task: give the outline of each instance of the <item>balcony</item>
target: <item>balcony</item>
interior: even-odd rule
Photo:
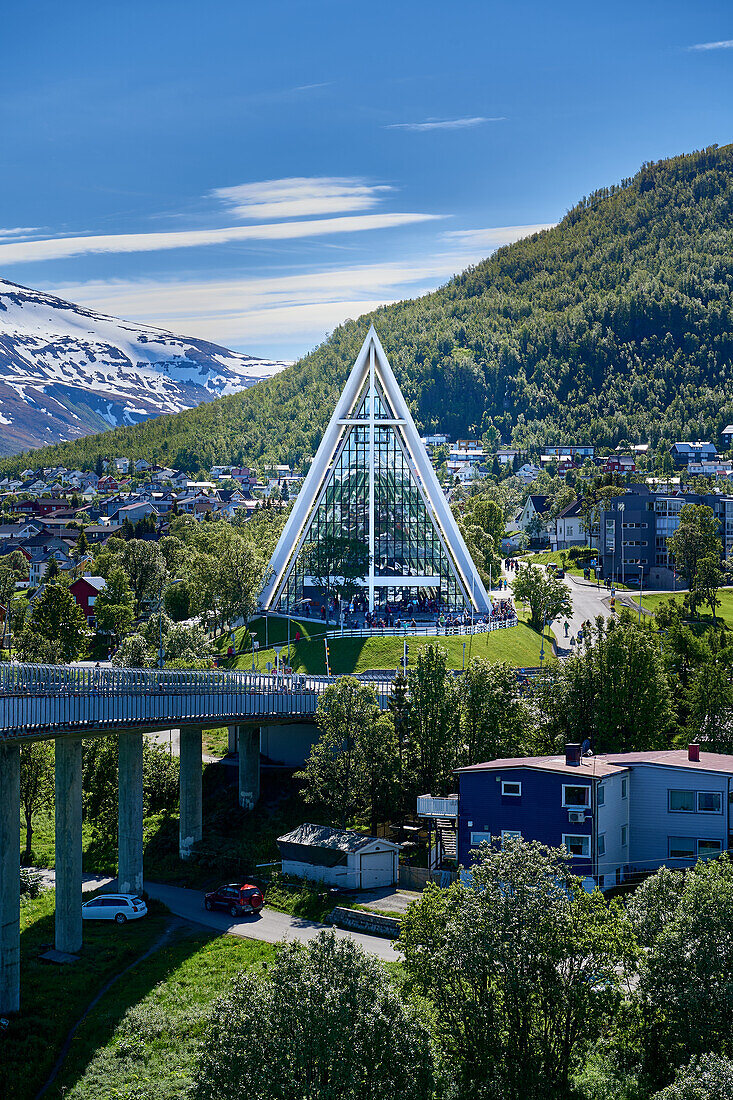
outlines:
[[[458,818],[458,794],[453,794],[446,797],[434,797],[429,795],[417,796],[417,815],[421,817],[442,818]]]

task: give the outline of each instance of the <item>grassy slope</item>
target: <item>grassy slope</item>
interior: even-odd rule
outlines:
[[[473,637],[450,636],[437,638],[413,637],[331,638],[329,644],[331,674],[338,675],[382,669],[392,670],[399,666],[405,640],[410,648],[409,659],[411,665],[418,650],[436,642],[448,650],[449,668],[460,669],[463,664],[465,642],[465,664],[476,656],[494,662],[504,661],[515,667],[534,667],[538,665],[541,641],[540,635],[522,622],[516,627]],[[326,674],[324,640],[316,637],[296,643],[291,641],[290,660],[294,671],[315,674]],[[267,663],[275,664],[275,650],[259,650],[255,655],[255,668],[265,672]],[[252,655],[251,650],[225,662],[231,667],[252,669]],[[230,640],[227,636],[220,642],[221,652],[225,653]],[[237,632],[237,648],[243,644],[244,630]],[[287,633],[282,619],[278,625],[281,633]],[[546,645],[545,655],[548,660],[553,658]],[[281,654],[282,661],[287,658],[287,647]],[[291,640],[296,635],[293,626]]]
[[[38,961],[40,948],[53,944],[55,892],[51,891],[21,908],[21,1012],[11,1020],[10,1026],[0,1037],[0,1095],[3,1100],[31,1100],[47,1077],[69,1029],[100,988],[113,976],[148,949],[162,933],[167,921],[160,908],[152,907],[149,918],[119,928],[96,922],[84,923],[84,942],[79,961],[72,966],[55,966]]]
[[[261,965],[274,957],[275,946],[202,931],[184,936],[157,953],[118,982],[83,1023],[58,1084],[49,1094],[50,1100],[98,1100],[102,1097],[154,1097],[158,1100],[175,1100],[185,1094],[191,1082],[197,1048],[212,1000],[227,990],[238,972]]]

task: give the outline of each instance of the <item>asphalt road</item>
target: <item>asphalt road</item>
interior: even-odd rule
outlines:
[[[314,938],[324,926],[263,907],[258,916],[246,916],[242,918],[234,918],[222,911],[207,912],[203,905],[203,892],[154,883],[146,882],[145,889],[150,896],[162,902],[178,917],[232,935],[274,943],[290,940],[306,942]],[[338,938],[350,938],[371,954],[382,959],[394,961],[398,958],[390,940],[341,929],[333,929]]]
[[[164,903],[172,913],[182,919],[239,937],[277,943],[287,940],[307,941],[313,939],[324,926],[264,907],[258,916],[247,916],[237,919],[222,911],[207,912],[203,904],[203,892],[145,881],[144,888],[148,895]],[[388,961],[396,961],[398,957],[389,939],[335,928],[336,937],[352,939],[372,955]],[[116,892],[117,884],[115,879],[84,874],[82,890],[86,892],[106,887],[112,892]],[[46,887],[55,888],[55,874],[54,870],[33,868],[39,872]],[[413,898],[406,894],[407,903]]]

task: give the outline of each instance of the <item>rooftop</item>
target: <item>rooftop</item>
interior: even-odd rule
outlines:
[[[580,765],[567,765],[564,753],[563,755],[498,759],[458,769],[457,773],[503,770],[525,768],[533,770],[559,772],[577,777],[582,774],[584,778],[599,778],[618,773],[620,765],[610,762],[606,756],[582,757]]]
[[[341,830],[309,823],[304,823],[285,835],[278,837],[278,842],[297,844],[305,846],[330,849],[345,852],[355,852],[368,845],[372,844],[377,838],[365,835],[348,830]]]
[[[568,765],[564,755],[498,759],[459,769],[457,773],[517,769],[522,768],[543,771],[550,771],[587,778],[603,778],[635,765],[658,765],[708,772],[733,774],[733,755],[720,754],[700,751],[700,761],[689,760],[687,749],[610,754],[582,757],[580,765]]]

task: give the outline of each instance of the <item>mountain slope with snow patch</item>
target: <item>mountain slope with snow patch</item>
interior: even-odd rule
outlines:
[[[0,279],[0,455],[10,455],[28,448],[75,438],[166,413],[176,413],[226,394],[235,393],[280,371],[286,363],[257,358],[198,339],[178,336],[163,330],[99,314],[50,295]]]

